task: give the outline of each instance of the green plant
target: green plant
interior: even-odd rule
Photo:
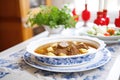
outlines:
[[[48,6],[50,7],[46,6],[40,6],[40,11],[38,11],[38,13],[34,15],[32,15],[32,18],[30,14],[29,17],[27,21],[28,24],[29,22],[31,26],[33,26],[37,24],[37,25],[41,26],[42,25],[46,25],[50,27],[51,28],[57,28],[58,26],[56,25],[64,25],[64,28],[68,28],[75,27],[76,22],[75,22],[74,18],[70,15],[70,9],[66,6],[64,6],[64,7],[60,9],[54,6]]]

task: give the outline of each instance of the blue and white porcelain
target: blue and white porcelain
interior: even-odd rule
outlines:
[[[38,40],[32,42],[28,45],[26,49],[27,51],[28,52],[32,55],[34,55],[36,60],[41,63],[54,66],[65,66],[78,65],[89,62],[89,61],[93,60],[96,55],[97,52],[105,48],[105,43],[103,41],[96,38],[94,38],[83,36],[73,36],[69,37],[65,36],[67,37],[54,37],[42,38]],[[34,52],[35,49],[42,45],[53,42],[59,42],[61,41],[77,41],[87,43],[96,47],[97,47],[97,50],[93,50],[88,52],[89,53],[84,54],[69,56],[53,56],[41,55]]]
[[[47,65],[58,66],[68,66],[72,65],[70,64],[75,65],[87,62],[91,60],[95,57],[95,54],[90,55],[92,54],[87,54],[89,55],[79,56],[80,57],[76,56],[68,58],[63,58],[65,57],[61,58],[52,58],[52,59],[48,57],[44,58],[45,57],[36,57],[34,58],[38,61],[46,64],[47,62]]]
[[[111,57],[111,53],[106,49],[104,49],[102,50],[97,53],[96,54],[95,58],[88,63],[84,64],[82,64],[74,66],[62,66],[64,67],[56,66],[52,66],[43,64],[38,62],[35,58],[36,57],[30,54],[31,53],[26,52],[23,57],[24,61],[31,66],[35,67],[36,68],[49,71],[58,72],[76,72],[89,70],[94,69],[101,66],[106,64],[106,63],[110,61]]]

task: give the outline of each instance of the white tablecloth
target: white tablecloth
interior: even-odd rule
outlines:
[[[110,52],[112,56],[111,60],[106,64],[103,66],[88,71],[76,72],[65,73],[53,72],[46,71],[34,68],[28,65],[24,62],[23,58],[22,58],[25,52],[26,52],[25,47],[31,40],[29,40],[27,41],[22,43],[16,46],[1,53],[0,54],[0,80],[117,80],[118,77],[120,73],[120,68],[119,70],[120,64],[120,43],[107,45],[107,47],[106,47]],[[32,39],[33,40],[40,38],[43,34],[39,34],[36,38]],[[72,35],[76,35],[73,33],[72,31]],[[44,36],[46,33],[47,32],[44,32]],[[69,30],[68,33],[69,35]],[[3,53],[5,54],[2,54]]]

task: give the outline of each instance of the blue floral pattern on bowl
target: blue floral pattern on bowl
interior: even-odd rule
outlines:
[[[63,67],[59,66],[52,66],[40,63],[37,61],[36,60],[35,56],[27,52],[24,54],[23,58],[24,60],[27,64],[36,68],[48,71],[57,72],[77,72],[89,70],[94,69],[98,67],[102,66],[108,62],[109,62],[111,58],[111,54],[110,53],[107,49],[104,49],[102,50],[97,53],[96,54],[95,58],[87,63],[82,65],[80,64],[81,65],[69,66],[61,66]]]
[[[81,64],[86,63],[90,61],[95,57],[95,52],[94,54],[90,54],[82,56],[71,57],[67,58],[69,57],[65,58],[53,58],[41,57],[37,57],[36,55],[35,59],[39,62],[41,62],[45,64],[57,66],[64,66],[73,65],[77,65],[83,63]]]

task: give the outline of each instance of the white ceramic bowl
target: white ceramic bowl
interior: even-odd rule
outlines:
[[[53,37],[45,38],[41,38],[38,40],[32,42],[28,45],[26,49],[27,51],[28,52],[35,56],[37,58],[34,58],[38,61],[37,62],[43,63],[48,65],[57,66],[66,66],[75,65],[79,65],[90,61],[95,57],[96,53],[104,48],[105,48],[105,43],[103,41],[96,38],[94,38],[83,36],[72,36],[70,37]],[[85,54],[74,55],[70,56],[53,56],[41,55],[39,54],[34,52],[35,49],[42,45],[53,42],[59,42],[62,41],[77,41],[87,43],[92,45],[98,48],[97,49],[97,50],[89,52]]]

